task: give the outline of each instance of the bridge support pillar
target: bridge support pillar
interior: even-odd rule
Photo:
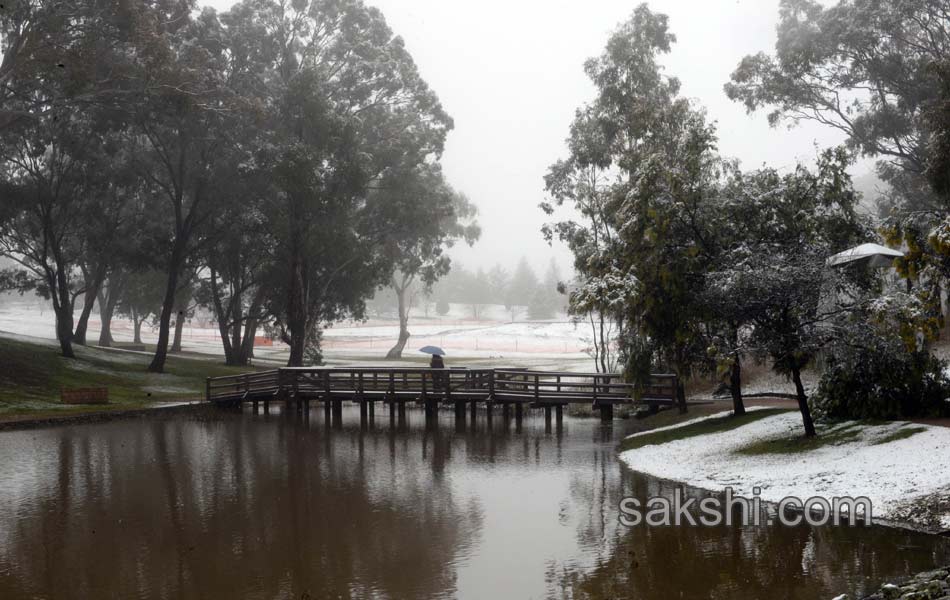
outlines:
[[[455,401],[455,412],[456,420],[461,420],[463,423],[465,420],[465,405],[464,401]]]
[[[333,427],[338,428],[342,428],[342,401],[338,399],[331,400],[332,406],[332,421]]]
[[[424,400],[426,420],[431,421],[437,420],[438,412],[438,404],[436,400],[431,400],[428,399]]]
[[[470,418],[473,426],[477,416],[477,401],[473,400],[470,404],[471,404],[470,409]]]
[[[367,403],[364,399],[359,401],[360,411],[360,423],[362,428],[366,427],[368,419],[367,408]]]
[[[609,403],[606,403],[599,406],[600,412],[601,420],[606,422],[613,420],[613,405]]]
[[[369,418],[371,423],[373,423],[375,418],[375,402],[370,400],[369,405]]]
[[[398,401],[398,418],[400,422],[404,424],[406,416],[406,405],[405,401]]]
[[[556,428],[561,429],[563,425],[563,405],[559,404],[555,408]]]
[[[255,398],[252,402],[252,409],[254,414],[257,414],[259,411],[259,401]]]
[[[549,404],[544,407],[545,423],[545,428],[546,432],[550,432],[552,427],[552,408]]]
[[[503,419],[508,420],[510,420],[510,407],[509,403],[505,402],[502,406],[502,413]]]
[[[493,403],[490,399],[489,401],[486,401],[486,416],[489,421],[491,421],[493,416]]]
[[[323,404],[325,419],[328,423],[331,421],[331,402],[328,398],[323,399]]]

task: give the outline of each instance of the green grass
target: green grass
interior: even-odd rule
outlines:
[[[788,412],[788,409],[765,409],[748,412],[741,416],[735,416],[729,415],[706,420],[686,426],[649,433],[626,439],[621,444],[621,451],[639,448],[650,445],[657,445],[698,436],[718,433],[734,429],[761,419],[783,413]],[[685,418],[694,418],[696,414],[685,415]]]
[[[77,359],[66,359],[59,355],[58,346],[47,342],[14,340],[0,336],[0,421],[26,417],[41,418],[51,416],[145,407],[158,402],[202,397],[206,377],[241,373],[254,369],[247,367],[226,367],[215,357],[169,356],[165,374],[147,373],[151,355],[90,347],[75,346]],[[60,403],[60,390],[64,387],[108,387],[109,405],[65,405]]]
[[[784,438],[757,441],[737,450],[736,454],[751,456],[773,454],[792,454],[809,452],[822,447],[849,443],[859,437],[865,424],[855,422],[818,432],[817,436],[809,438],[800,435]]]
[[[902,426],[900,429],[874,442],[874,445],[880,445],[909,438],[915,435],[927,431],[926,427],[912,427]]]

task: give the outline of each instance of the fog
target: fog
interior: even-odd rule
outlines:
[[[470,269],[502,263],[510,272],[519,256],[525,255],[540,273],[554,255],[563,274],[569,271],[572,257],[563,245],[548,246],[538,231],[546,218],[537,205],[545,199],[543,177],[549,165],[566,154],[564,141],[576,107],[593,98],[594,90],[583,72],[583,61],[601,52],[612,29],[631,15],[638,2],[615,0],[484,0],[480,2],[457,2],[442,0],[367,0],[381,9],[394,32],[403,37],[421,72],[456,123],[448,139],[442,162],[449,181],[479,206],[482,238],[473,248],[456,247],[451,255]],[[668,14],[677,42],[664,61],[668,73],[682,80],[682,93],[706,107],[711,120],[718,122],[721,154],[740,159],[747,169],[766,163],[782,169],[815,158],[816,149],[840,143],[844,138],[832,129],[809,122],[793,129],[769,127],[764,112],[748,115],[742,105],[730,101],[721,89],[744,54],[773,50],[779,0],[653,0],[650,9]],[[223,11],[233,3],[227,0],[212,0],[206,3]],[[857,175],[870,170],[866,162],[854,168]]]

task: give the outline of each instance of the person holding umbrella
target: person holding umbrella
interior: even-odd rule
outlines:
[[[429,367],[433,369],[445,369],[444,359],[442,358],[445,354],[441,348],[434,346],[426,346],[418,350],[423,353],[431,354],[431,358]],[[443,386],[444,375],[440,373],[438,374],[433,374],[433,387],[437,390],[441,389]]]
[[[441,348],[434,346],[425,346],[419,350],[420,352],[433,355],[430,362],[430,368],[446,368],[442,357],[446,354]]]

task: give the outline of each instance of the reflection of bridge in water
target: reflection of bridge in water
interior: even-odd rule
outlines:
[[[360,404],[361,422],[375,417],[375,403],[381,402],[388,406],[391,421],[404,420],[407,401],[424,405],[427,419],[434,419],[441,404],[454,406],[456,417],[464,422],[468,408],[474,420],[479,404],[483,404],[490,419],[496,406],[500,406],[503,418],[508,419],[513,411],[515,420],[520,423],[525,407],[544,409],[546,425],[550,425],[553,413],[559,427],[562,423],[564,405],[588,404],[606,420],[612,419],[615,405],[643,405],[655,411],[660,405],[672,405],[676,402],[677,380],[675,375],[655,374],[638,383],[625,382],[622,375],[504,369],[361,367],[289,367],[267,371],[206,379],[206,398],[209,402],[235,404],[251,402],[256,410],[261,402],[267,412],[270,402],[284,402],[288,408],[308,409],[312,400],[323,402],[328,417],[339,418],[344,400]]]

